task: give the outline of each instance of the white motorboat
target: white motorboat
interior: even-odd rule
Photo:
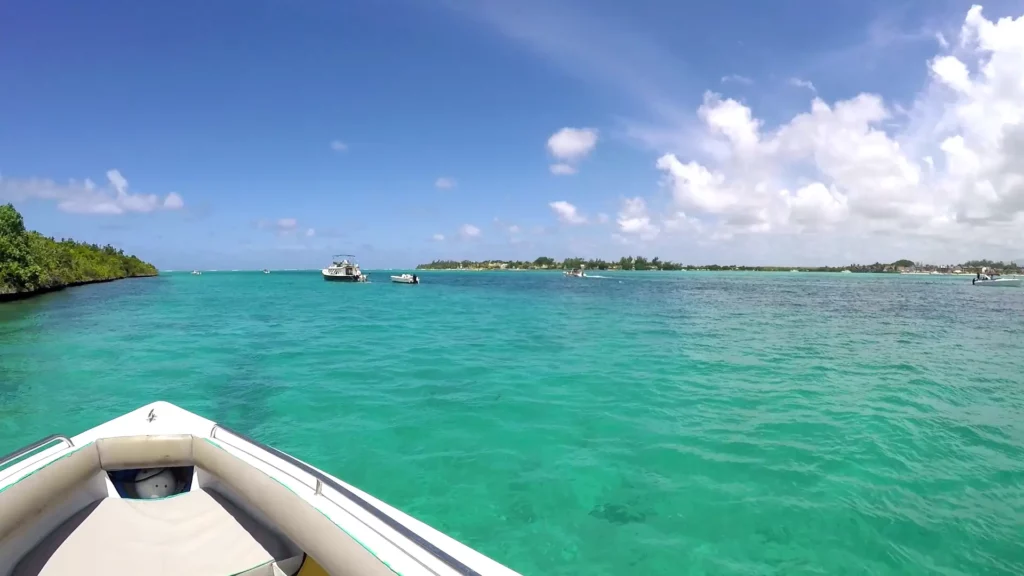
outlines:
[[[565,271],[564,275],[568,277],[576,277],[581,278],[586,277],[582,267],[577,269],[573,269]]]
[[[197,270],[193,270],[191,274],[194,275],[202,275],[202,272],[201,272]]]
[[[263,274],[270,274],[270,270],[268,269],[263,269]]]
[[[976,286],[993,287],[1019,287],[1021,284],[1021,278],[1007,278],[991,277],[985,274],[980,274],[974,279],[972,279],[972,285]]]
[[[515,572],[350,485],[298,459],[168,403],[155,402],[71,438],[53,435],[0,459],[0,575],[78,575],[305,576],[326,575],[477,575],[514,576]]]
[[[405,273],[400,275],[393,275],[390,277],[392,282],[396,283],[411,284],[420,284],[419,276],[411,274]]]
[[[353,255],[335,255],[333,258],[333,263],[328,267],[322,270],[322,275],[325,281],[348,282],[366,282],[369,276],[361,272],[359,265],[355,263]]]

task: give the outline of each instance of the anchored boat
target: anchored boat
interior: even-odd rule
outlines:
[[[972,284],[976,286],[991,287],[1019,287],[1021,284],[1021,279],[1017,278],[992,278],[982,275],[982,278],[978,278],[972,279]]]
[[[346,483],[298,459],[168,403],[157,401],[74,437],[50,436],[0,459],[0,574],[61,576],[88,574],[111,576],[147,574],[209,576],[409,575],[480,575],[513,576],[515,572]]]
[[[419,279],[417,275],[405,273],[400,275],[393,275],[390,277],[392,282],[396,283],[411,284],[420,284]]]
[[[977,273],[975,278],[972,281],[972,285],[987,287],[1019,287],[1021,284],[1021,278],[1002,278],[997,275],[999,274],[988,274],[984,272]]]
[[[355,263],[353,255],[335,255],[333,258],[333,263],[328,267],[322,270],[323,280],[342,282],[366,282],[368,279],[368,275],[362,273],[357,263]]]

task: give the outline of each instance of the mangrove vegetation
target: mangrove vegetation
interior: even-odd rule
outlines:
[[[0,300],[49,291],[65,287],[132,277],[156,276],[158,272],[154,266],[111,246],[99,246],[66,239],[56,240],[33,231],[26,230],[23,217],[11,204],[0,206]]]

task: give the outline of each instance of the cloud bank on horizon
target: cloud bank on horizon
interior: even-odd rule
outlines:
[[[697,113],[702,125],[701,146],[706,152],[704,160],[664,154],[655,163],[672,198],[662,222],[672,228],[712,239],[728,239],[738,235],[790,234],[899,237],[936,241],[976,243],[979,236],[987,237],[981,243],[1018,247],[1024,235],[1024,18],[987,20],[980,5],[969,10],[957,40],[927,63],[931,77],[908,110],[898,110],[879,95],[866,93],[830,104],[815,96],[809,110],[768,131],[749,106],[709,91]],[[621,234],[657,234],[628,218],[618,220]],[[640,213],[633,200],[625,200],[626,211]],[[898,128],[886,130],[889,121],[897,121]]]

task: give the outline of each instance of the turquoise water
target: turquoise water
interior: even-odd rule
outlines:
[[[977,289],[964,279],[896,276],[739,273],[605,273],[607,277],[575,280],[548,273],[424,273],[420,286],[324,283],[315,272],[179,274],[84,287],[0,307],[0,454],[54,432],[76,433],[153,400],[164,399],[217,420],[324,468],[525,574],[1022,574],[1024,564],[1024,289]]]

